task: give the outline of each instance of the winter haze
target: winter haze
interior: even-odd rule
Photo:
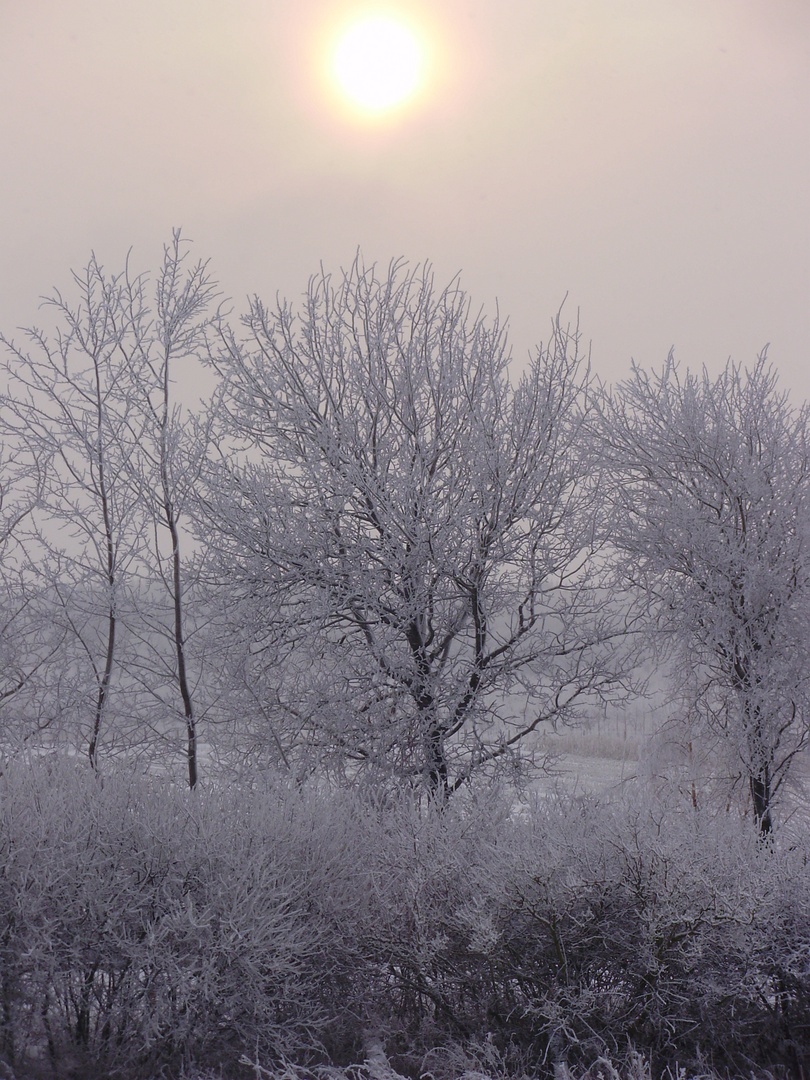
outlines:
[[[572,318],[578,308],[597,372],[608,381],[626,374],[631,356],[644,365],[661,364],[672,346],[681,362],[717,370],[729,356],[748,364],[767,342],[786,386],[807,397],[806,343],[810,337],[810,11],[803,0],[636,0],[501,0],[445,0],[381,4],[264,0],[144,0],[136,5],[116,0],[5,0],[0,6],[0,325],[7,333],[36,319],[36,299],[85,263],[92,247],[103,263],[118,267],[131,245],[137,269],[154,266],[173,225],[191,237],[241,311],[246,294],[298,296],[321,261],[331,270],[348,263],[359,245],[367,261],[432,260],[442,281],[458,271],[474,301],[509,316],[517,358],[548,335],[549,318],[565,297]],[[323,73],[330,34],[359,11],[406,12],[429,47],[427,90],[412,107],[376,125],[362,125],[338,109]]]
[[[810,1069],[810,299],[810,7],[790,0],[486,0],[167,0],[0,1],[0,1080],[662,1080],[808,1080]]]

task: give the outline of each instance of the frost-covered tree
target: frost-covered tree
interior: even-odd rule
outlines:
[[[49,716],[44,699],[50,696],[47,689],[49,664],[61,648],[63,634],[50,621],[43,593],[29,567],[26,541],[32,516],[40,503],[50,469],[49,457],[42,447],[35,450],[14,444],[13,433],[5,424],[5,403],[0,399],[0,570],[0,754],[24,741],[33,729],[49,725]]]
[[[569,719],[620,684],[625,654],[615,645],[624,625],[600,586],[594,553],[593,504],[584,484],[593,464],[582,437],[589,376],[575,335],[555,321],[552,336],[518,380],[511,381],[505,328],[471,313],[468,299],[455,283],[438,291],[428,270],[394,262],[383,276],[357,262],[339,278],[313,277],[301,311],[283,302],[271,310],[255,299],[239,336],[223,325],[210,355],[224,382],[217,408],[220,442],[200,511],[200,538],[213,540],[222,595],[232,606],[231,635],[245,634],[251,689],[282,753],[301,751],[415,784],[442,798],[482,768],[513,760],[539,726]]]
[[[175,229],[171,243],[164,248],[164,262],[156,281],[154,305],[147,298],[145,278],[137,278],[128,288],[127,307],[132,323],[132,341],[128,352],[130,436],[137,441],[137,453],[128,459],[133,496],[149,524],[151,576],[157,579],[159,599],[156,611],[141,610],[146,671],[144,681],[170,711],[172,698],[179,696],[185,730],[186,757],[189,787],[194,788],[198,778],[198,715],[194,699],[195,680],[191,673],[188,652],[188,594],[194,574],[183,555],[185,506],[198,478],[207,445],[203,427],[193,424],[177,399],[173,384],[177,364],[202,352],[208,310],[217,292],[206,262],[190,263],[188,244]]]
[[[671,357],[659,374],[637,368],[604,404],[601,432],[614,469],[612,537],[623,555],[628,578],[651,600],[656,620],[677,648],[684,681],[691,683],[695,704],[714,729],[723,735],[742,764],[758,826],[763,835],[772,829],[772,803],[810,732],[810,455],[807,406],[795,410],[777,386],[777,376],[764,354],[750,371],[730,362],[715,380],[706,373],[681,372]]]
[[[128,459],[138,445],[130,438],[126,386],[128,367],[125,344],[129,331],[123,278],[109,278],[94,257],[81,274],[73,274],[79,297],[74,305],[58,292],[47,300],[59,324],[53,337],[37,329],[27,330],[25,346],[3,338],[9,394],[4,403],[4,426],[8,438],[31,458],[50,462],[27,542],[29,560],[52,603],[53,616],[75,647],[63,661],[66,667],[80,666],[86,674],[81,710],[88,757],[96,770],[116,664],[120,630],[119,616],[126,576],[142,545],[142,524],[128,485]]]
[[[3,337],[8,394],[3,402],[3,433],[20,460],[41,465],[37,496],[28,516],[20,563],[28,592],[34,588],[51,623],[61,628],[61,648],[51,653],[62,672],[43,708],[51,720],[68,715],[78,723],[92,767],[97,770],[117,676],[129,702],[117,712],[131,724],[127,742],[142,738],[151,725],[157,734],[178,711],[184,724],[189,785],[197,780],[197,730],[188,660],[185,600],[188,566],[181,556],[183,505],[203,454],[198,437],[184,424],[171,389],[175,363],[202,346],[206,310],[215,292],[205,264],[189,265],[179,232],[175,232],[156,282],[153,302],[147,276],[107,272],[94,256],[74,280],[76,300],[56,292],[45,301],[54,319],[54,332],[28,329],[21,343]]]

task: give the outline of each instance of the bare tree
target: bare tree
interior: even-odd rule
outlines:
[[[156,285],[154,313],[144,297],[144,278],[128,283],[126,301],[133,328],[133,345],[128,355],[130,380],[132,437],[137,439],[139,454],[130,460],[134,492],[151,527],[156,572],[171,609],[169,630],[150,619],[146,645],[163,635],[171,640],[174,661],[170,679],[180,696],[186,735],[186,755],[189,787],[194,788],[198,778],[198,732],[188,657],[186,602],[188,566],[182,555],[182,521],[186,500],[198,477],[207,445],[203,427],[190,424],[172,393],[175,362],[194,357],[204,344],[206,312],[217,290],[204,262],[188,265],[188,244],[175,229],[171,243],[165,247],[163,264]],[[162,650],[150,647],[149,654],[159,667],[166,665]]]
[[[75,308],[57,292],[45,302],[56,311],[60,325],[52,339],[37,329],[26,330],[27,349],[5,338],[9,394],[5,407],[6,427],[17,444],[35,458],[46,458],[52,463],[28,540],[29,558],[48,581],[50,595],[58,606],[54,613],[77,644],[90,671],[94,689],[86,751],[94,770],[98,770],[98,757],[116,661],[120,606],[125,576],[139,553],[142,529],[127,484],[128,458],[137,448],[129,435],[126,342],[130,330],[124,302],[125,285],[122,277],[108,278],[94,257],[81,274],[73,274],[80,296]]]
[[[2,440],[0,456],[0,714],[3,720],[0,741],[3,751],[25,740],[30,733],[27,722],[38,728],[48,725],[49,719],[43,698],[43,688],[48,681],[46,673],[51,662],[59,652],[64,636],[58,627],[51,626],[46,598],[29,569],[26,544],[30,520],[40,504],[48,477],[50,464],[46,453],[40,447],[33,455],[29,448],[15,444],[14,431],[5,427],[5,403],[0,399],[0,429]]]
[[[173,364],[202,345],[205,311],[215,291],[204,263],[189,266],[178,230],[165,250],[153,307],[147,295],[148,277],[131,275],[128,264],[120,274],[109,276],[93,256],[82,274],[73,274],[80,298],[75,308],[57,292],[46,301],[58,319],[53,339],[37,329],[27,331],[27,348],[5,339],[9,393],[4,410],[6,434],[30,461],[49,461],[26,540],[28,570],[38,578],[69,643],[62,667],[84,666],[94,690],[86,753],[96,771],[115,672],[126,672],[131,712],[142,727],[147,723],[146,698],[159,700],[158,727],[171,709],[165,690],[166,682],[181,701],[190,787],[197,782],[197,729],[187,657],[185,596],[187,567],[181,555],[183,502],[204,454],[199,439],[192,437],[172,396]],[[127,633],[127,651],[121,654],[121,632]],[[171,613],[165,619],[166,596]]]
[[[742,762],[759,831],[766,835],[772,828],[772,803],[810,732],[808,610],[810,599],[810,471],[807,406],[795,411],[777,387],[777,378],[764,353],[751,371],[729,362],[716,380],[707,374],[681,373],[671,357],[659,374],[637,368],[604,405],[601,431],[614,468],[613,540],[623,553],[626,576],[649,597],[656,620],[677,648],[684,680],[692,679],[695,703],[714,729],[722,733]]]
[[[579,353],[579,337],[555,320],[552,337],[515,385],[508,376],[509,352],[503,326],[472,316],[467,298],[455,283],[436,292],[429,271],[393,263],[384,277],[356,262],[337,282],[324,274],[311,280],[301,315],[282,302],[272,311],[254,299],[240,338],[222,324],[211,358],[224,379],[218,407],[221,459],[212,466],[198,529],[214,543],[224,593],[237,612],[232,624],[248,634],[255,690],[293,745],[334,754],[339,761],[404,778],[443,798],[482,768],[510,760],[540,725],[566,720],[620,684],[625,658],[615,644],[625,626],[602,590],[594,551],[592,503],[584,483],[592,464],[581,440],[589,373]]]

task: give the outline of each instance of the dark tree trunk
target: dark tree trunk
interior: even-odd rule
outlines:
[[[770,834],[772,828],[771,805],[772,795],[770,773],[767,766],[758,775],[750,774],[749,779],[749,786],[752,798],[755,818],[760,835],[764,837]]]

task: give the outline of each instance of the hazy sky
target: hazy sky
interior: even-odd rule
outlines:
[[[579,310],[596,371],[610,381],[625,375],[631,359],[659,366],[672,345],[681,362],[718,368],[728,356],[749,363],[768,341],[787,388],[810,398],[810,3],[806,0],[437,0],[395,3],[301,0],[0,0],[0,326],[6,332],[37,319],[36,301],[95,252],[110,269],[118,269],[131,245],[136,269],[155,268],[172,226],[182,226],[242,311],[246,294],[297,296],[322,261],[329,270],[349,263],[359,245],[366,260],[430,259],[442,284],[458,270],[475,303],[509,315],[516,359],[547,334],[550,319],[567,293],[570,318]],[[377,10],[406,15],[428,42],[427,84],[417,103],[386,122],[363,124],[339,107],[323,73],[334,31],[358,13]]]

